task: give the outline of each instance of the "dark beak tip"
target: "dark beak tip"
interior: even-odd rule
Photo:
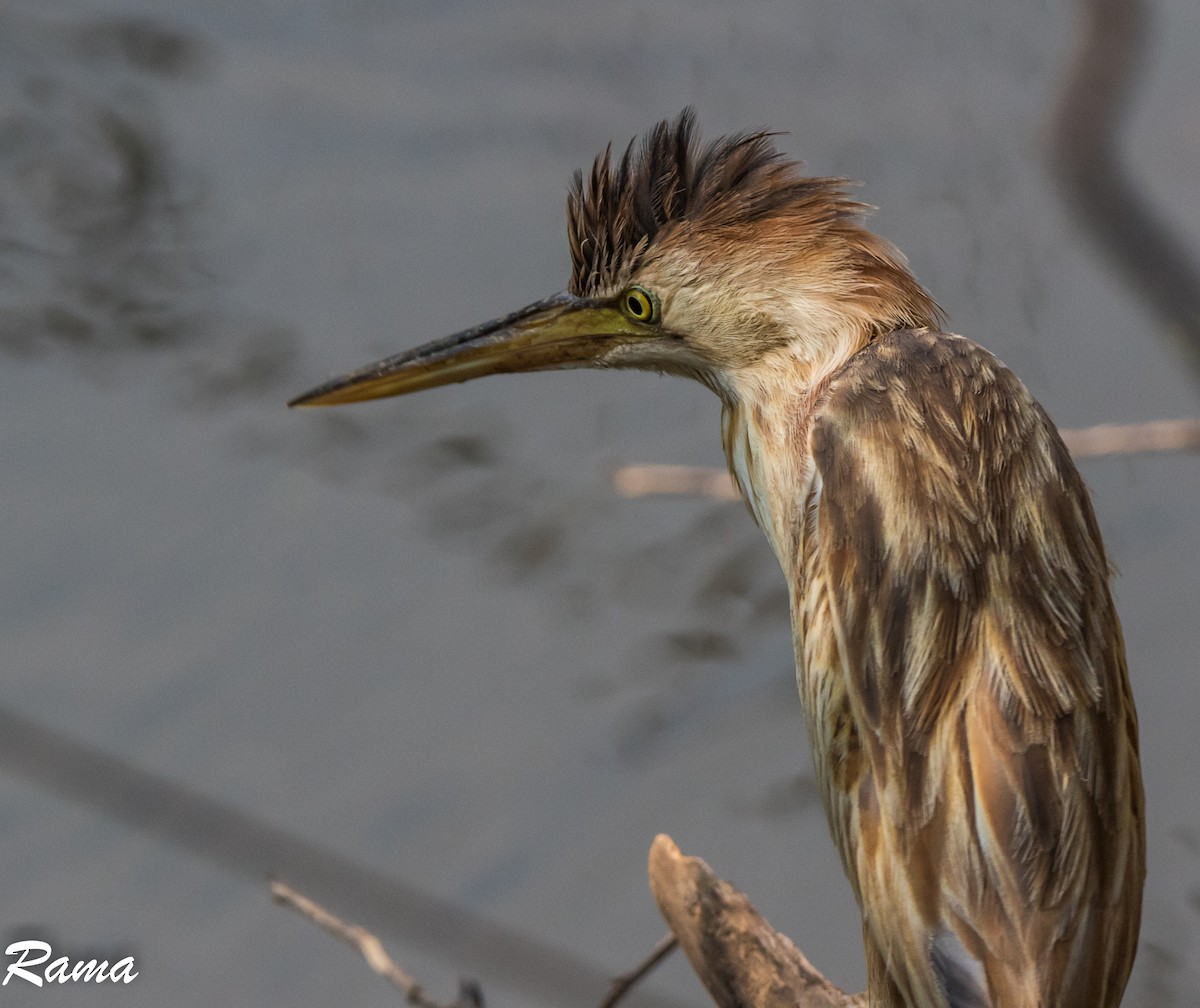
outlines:
[[[344,378],[334,380],[320,385],[292,398],[286,404],[288,408],[317,408],[338,403],[338,399],[329,399],[330,395],[339,390],[345,383]]]

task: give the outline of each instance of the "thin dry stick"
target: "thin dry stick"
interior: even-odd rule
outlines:
[[[739,494],[730,476],[725,470],[699,466],[646,464],[622,466],[614,472],[612,478],[617,491],[623,496],[632,497],[661,494],[673,494],[706,497],[717,500],[738,500]]]
[[[678,940],[673,933],[668,933],[659,942],[651,953],[634,969],[615,978],[607,995],[599,1004],[597,1008],[614,1008],[621,998],[672,952],[678,947]]]
[[[1188,419],[1166,420],[1124,425],[1099,425],[1086,428],[1061,431],[1064,442],[1076,458],[1200,450],[1200,419]]]
[[[360,953],[371,968],[403,993],[408,1003],[424,1008],[477,1008],[482,1005],[482,996],[476,984],[463,983],[458,1003],[448,1004],[436,1001],[428,997],[421,986],[390,957],[377,937],[363,927],[346,923],[317,903],[278,879],[269,879],[270,894],[276,902],[290,907]]]
[[[1191,418],[1119,425],[1104,425],[1061,431],[1064,441],[1076,459],[1110,456],[1185,451],[1200,451],[1200,419]],[[701,496],[716,500],[738,501],[740,495],[726,471],[718,468],[677,465],[631,465],[618,468],[613,474],[613,482],[618,492],[628,497],[662,494]]]

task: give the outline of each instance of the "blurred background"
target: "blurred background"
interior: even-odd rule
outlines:
[[[1048,123],[1081,29],[1071,4],[916,2],[383,2],[13,0],[0,8],[0,669],[0,872],[5,942],[38,936],[73,958],[136,956],[140,976],[128,987],[7,985],[3,1003],[155,1006],[395,1004],[393,993],[348,950],[268,899],[262,876],[272,869],[378,935],[431,992],[450,997],[460,974],[480,979],[491,1004],[590,1004],[665,931],[645,885],[645,851],[661,830],[736,884],[838,984],[864,986],[857,916],[815,794],[795,690],[783,578],[744,508],[694,498],[622,498],[611,486],[614,467],[638,461],[722,466],[716,401],[700,386],[638,374],[568,373],[502,378],[348,410],[288,412],[284,401],[328,376],[559,291],[569,275],[563,204],[570,172],[690,102],[708,135],[769,125],[812,172],[862,178],[876,229],[900,245],[959,331],[989,346],[1019,373],[1064,428],[1198,414],[1200,385],[1166,336],[1169,326],[1094,246],[1047,170]],[[1127,1006],[1193,1005],[1200,987],[1199,459],[1167,454],[1083,463],[1111,553],[1141,719],[1150,844],[1142,944]],[[1200,259],[1200,105],[1196,93],[1200,8],[1191,0],[1154,2],[1119,153],[1146,201],[1163,208],[1185,251]],[[641,993],[639,1004],[702,1003],[703,993],[678,956]]]

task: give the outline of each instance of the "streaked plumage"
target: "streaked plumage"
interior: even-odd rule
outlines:
[[[1117,1008],[1135,955],[1144,869],[1143,813],[1135,718],[1103,546],[1086,489],[1052,423],[1017,378],[981,346],[939,331],[940,311],[891,246],[866,230],[842,180],[804,178],[762,132],[726,138],[700,151],[687,112],[614,161],[607,151],[573,186],[568,205],[573,272],[569,291],[497,321],[336,379],[296,401],[303,404],[346,402],[410,391],[495,372],[574,366],[646,368],[694,377],[715,390],[723,402],[723,439],[730,467],[789,579],[799,688],[831,830],[861,907],[872,1008]]]

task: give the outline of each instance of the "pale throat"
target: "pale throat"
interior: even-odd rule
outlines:
[[[808,442],[812,420],[822,403],[828,380],[866,341],[848,339],[839,343],[835,352],[814,363],[794,351],[782,349],[751,368],[741,369],[721,383],[723,442],[730,471],[786,573],[792,569],[802,544],[810,496],[818,480]]]
[[[724,401],[722,416],[723,442],[729,467],[758,524],[766,536],[785,571],[789,570],[799,544],[804,506],[813,478],[813,466],[808,444],[810,398],[808,386],[783,382],[773,389],[769,385],[756,382],[740,388],[735,396]]]

